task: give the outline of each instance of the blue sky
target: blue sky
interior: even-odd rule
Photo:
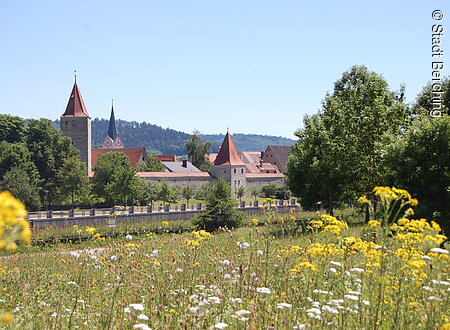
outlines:
[[[0,38],[2,45],[0,55],[0,113],[8,113],[27,118],[42,118],[57,119],[64,112],[73,83],[73,71],[77,69],[77,81],[91,117],[108,118],[113,97],[116,118],[146,122],[187,132],[197,129],[204,133],[225,133],[228,125],[232,133],[267,134],[294,138],[293,133],[302,126],[303,115],[317,113],[327,92],[332,91],[334,82],[353,65],[365,65],[371,70],[383,75],[393,91],[405,82],[407,102],[413,102],[422,88],[431,78],[431,29],[433,24],[442,24],[449,32],[442,37],[442,47],[450,56],[450,1],[295,1],[217,0],[201,1],[177,0],[119,1],[44,1],[0,0]],[[441,9],[446,16],[438,23],[431,16],[434,9]]]

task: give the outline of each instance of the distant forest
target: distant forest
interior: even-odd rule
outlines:
[[[140,123],[133,121],[116,120],[117,129],[126,147],[144,146],[149,154],[174,154],[180,156],[186,155],[184,144],[186,140],[192,135],[171,129],[162,127],[144,122]],[[248,134],[242,134],[238,133],[233,135],[233,140],[235,143],[238,151],[264,151],[268,145],[292,145],[296,141],[288,138],[264,135]],[[94,148],[100,148],[108,130],[109,120],[95,118],[92,122],[92,143]],[[202,134],[203,139],[212,142],[211,152],[216,152],[223,141],[224,134]],[[55,121],[53,125],[59,129],[59,121]]]

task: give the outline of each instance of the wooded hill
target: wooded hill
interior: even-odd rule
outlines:
[[[144,122],[140,123],[135,121],[116,120],[117,129],[124,142],[126,147],[144,146],[149,154],[174,154],[180,156],[187,154],[184,148],[184,143],[192,135],[168,128],[162,128],[162,127]],[[242,134],[233,134],[233,139],[239,151],[264,151],[268,145],[291,145],[295,143],[295,140],[282,137],[278,137],[265,135],[247,134]],[[109,120],[95,118],[92,122],[92,138],[93,148],[100,148],[108,130]],[[202,136],[204,140],[212,142],[211,152],[216,152],[223,141],[224,134],[206,134]],[[54,124],[59,130],[59,121],[55,121]]]

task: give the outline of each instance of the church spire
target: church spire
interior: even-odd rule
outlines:
[[[65,117],[86,117],[90,118],[90,117],[85,106],[81,93],[76,82],[76,74],[75,77],[75,81],[68,103],[65,112],[62,116]]]
[[[239,156],[238,152],[232,139],[227,129],[227,134],[226,134],[223,142],[219,152],[215,161],[214,160],[214,165],[245,165]]]
[[[118,134],[115,120],[113,104],[113,99],[112,101],[111,114],[110,118],[108,131],[107,135],[113,139],[114,140]]]

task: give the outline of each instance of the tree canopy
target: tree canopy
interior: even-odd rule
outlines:
[[[380,168],[383,146],[387,139],[386,134],[399,134],[409,121],[409,110],[403,102],[402,91],[398,93],[389,91],[387,82],[378,74],[369,71],[363,66],[354,66],[335,83],[333,94],[327,94],[323,104],[323,108],[317,115],[305,116],[303,129],[295,133],[300,139],[294,146],[289,157],[287,169],[287,176],[290,190],[301,199],[305,208],[312,209],[319,203],[328,206],[332,215],[335,203],[354,201],[359,194],[366,193],[383,180]]]
[[[194,131],[191,138],[185,142],[185,147],[189,158],[194,166],[198,168],[203,171],[208,171],[210,167],[210,163],[207,157],[210,152],[209,150],[211,146],[211,142],[205,141],[201,138],[199,131]]]

